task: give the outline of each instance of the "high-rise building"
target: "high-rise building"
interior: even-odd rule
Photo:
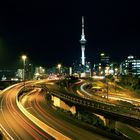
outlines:
[[[40,79],[46,76],[45,73],[45,68],[44,68],[40,66],[41,67],[35,67],[35,71],[34,76],[35,79]]]
[[[115,62],[111,62],[110,59],[109,55],[108,55],[105,53],[100,53],[100,57],[99,55],[100,60],[98,64],[94,64],[93,71],[93,75],[105,76],[110,75],[118,75],[119,70],[118,63]]]
[[[136,59],[137,58],[131,55],[129,56],[128,56],[126,60],[123,61],[120,65],[120,74],[125,75],[140,75],[140,60]]]
[[[23,80],[24,74],[24,69],[17,69],[16,76],[17,77],[21,80]]]
[[[108,66],[110,62],[110,58],[107,54],[103,53],[101,53],[100,56],[100,62],[103,67],[104,67]]]
[[[84,30],[84,16],[82,16],[82,33],[80,41],[81,45],[81,61],[82,65],[85,65],[85,46],[86,42]]]

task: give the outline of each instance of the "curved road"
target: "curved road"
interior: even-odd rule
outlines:
[[[100,140],[110,139],[105,137],[100,135],[93,132],[93,133],[79,127],[68,120],[62,115],[58,113],[50,106],[46,104],[46,101],[44,95],[40,90],[39,88],[34,91],[30,93],[26,96],[23,97],[21,101],[23,106],[31,113],[45,123],[49,125],[53,128],[67,136],[72,139],[81,140],[97,140],[102,139]]]
[[[0,125],[10,139],[15,140],[24,140],[22,139],[29,140],[37,140],[54,139],[54,138],[46,133],[45,133],[39,128],[35,125],[23,114],[22,113],[17,106],[16,101],[16,94],[19,92],[23,85],[22,84],[18,84],[20,85],[14,86],[12,87],[7,90],[6,90],[1,94],[0,115]]]
[[[116,122],[116,129],[117,129],[122,132],[122,133],[126,135],[130,138],[132,139],[139,140],[140,136],[140,128],[131,126],[130,125],[119,122]],[[133,104],[140,104],[140,99],[136,98],[132,98],[132,97],[130,98],[119,95],[114,95],[112,94],[107,96],[110,98],[116,100],[121,100],[129,102]],[[81,82],[81,83],[79,82],[76,84],[80,85],[80,90],[83,92],[78,91],[78,90],[76,91],[79,96],[83,97],[87,97],[89,98],[93,96],[93,93],[92,95],[89,91],[88,93],[86,90],[85,91],[83,87],[86,83]],[[70,89],[74,94],[75,92],[74,90],[73,92],[73,87],[70,87]],[[75,86],[74,84],[73,86]]]
[[[0,99],[0,127],[11,140],[40,140],[53,139],[55,138],[50,135],[50,133],[46,133],[47,130],[44,131],[34,123],[33,123],[32,119],[27,117],[27,114],[23,114],[23,113],[17,104],[17,102],[16,98],[19,91],[23,88],[23,84],[22,83],[10,87],[5,90],[1,92]],[[88,140],[92,139],[97,140],[101,139],[104,140],[109,139],[104,137],[93,132],[88,132],[87,130],[80,128],[69,121],[64,119],[62,116],[57,114],[55,110],[50,107],[46,105],[46,100],[44,99],[44,95],[40,90],[40,88],[37,88],[29,94],[28,94],[22,98],[21,102],[27,111],[32,114],[35,118],[39,119],[42,124],[45,124],[49,126],[59,132],[62,133],[67,136],[67,138],[83,140],[87,139]]]

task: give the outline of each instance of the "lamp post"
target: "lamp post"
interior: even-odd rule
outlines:
[[[118,68],[115,68],[115,72],[114,76],[115,74],[114,78],[115,76],[114,80],[115,88],[115,93],[116,91],[116,84],[118,72]]]
[[[58,64],[57,66],[59,70],[59,75],[61,72],[61,64]]]
[[[107,97],[107,101],[108,99],[109,87],[108,80],[106,77],[106,88],[107,92],[106,90]]]
[[[24,86],[25,88],[25,64],[27,57],[26,55],[22,55],[23,65],[23,76]]]
[[[63,65],[59,64],[58,63],[57,67],[59,71],[59,76],[58,74],[59,78],[59,85],[60,83],[60,79],[61,67]]]

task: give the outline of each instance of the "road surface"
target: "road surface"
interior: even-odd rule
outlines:
[[[35,91],[34,91],[29,94],[28,94],[22,98],[21,103],[17,101],[17,95],[19,91],[23,88],[23,84],[22,83],[11,87],[1,92],[0,97],[0,126],[10,140],[44,140],[49,139],[51,140],[56,139],[60,139],[53,135],[53,133],[51,135],[50,131],[53,132],[57,132],[63,135],[65,139],[76,139],[83,140],[87,139],[88,140],[92,139],[97,140],[102,139],[100,140],[105,140],[109,139],[105,137],[95,133],[94,132],[90,132],[84,129],[80,128],[79,127],[68,120],[65,120],[62,116],[57,114],[55,110],[50,107],[46,105],[46,101],[43,94],[42,93],[39,88],[35,89]],[[29,117],[31,113],[32,117]],[[25,111],[22,110],[27,110]]]

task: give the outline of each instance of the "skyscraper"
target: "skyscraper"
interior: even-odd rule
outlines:
[[[100,56],[100,62],[102,67],[105,67],[109,65],[110,63],[110,59],[109,55],[105,54],[106,53],[101,53]]]
[[[84,16],[82,16],[82,33],[80,41],[81,45],[81,61],[82,65],[85,65],[85,47],[86,41],[84,31]]]

